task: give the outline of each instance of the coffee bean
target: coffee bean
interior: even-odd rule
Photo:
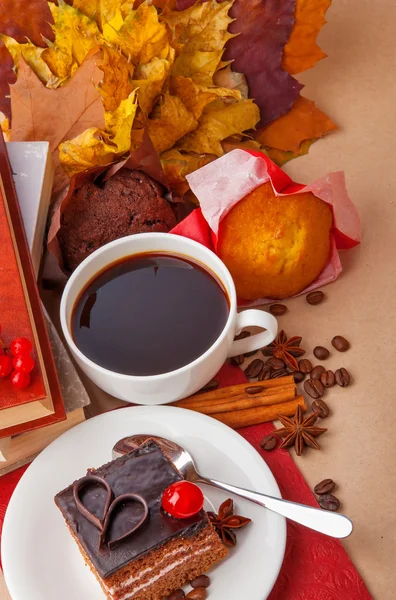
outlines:
[[[288,371],[285,369],[281,369],[272,372],[271,378],[278,378],[285,377],[288,375]]]
[[[269,310],[272,315],[277,316],[281,316],[287,312],[287,308],[285,305],[281,304],[274,304],[270,306]]]
[[[326,368],[321,365],[316,365],[318,366],[314,367],[310,373],[310,378],[313,379],[320,379],[321,376],[323,372],[325,372]]]
[[[244,361],[244,356],[242,355],[238,355],[231,358],[231,363],[235,365],[236,366],[240,366]]]
[[[249,364],[245,370],[245,375],[249,378],[253,378],[258,377],[264,365],[264,362],[260,359],[255,359]]]
[[[201,388],[200,392],[202,392],[202,393],[216,389],[219,387],[219,384],[217,380],[213,379],[207,383],[203,388]]]
[[[234,338],[235,342],[237,340],[244,339],[250,336],[252,334],[249,331],[243,330],[236,336]]]
[[[311,361],[307,359],[301,359],[298,363],[299,369],[302,373],[307,374],[311,372],[313,367]]]
[[[185,599],[185,592],[181,589],[177,589],[168,596],[166,600],[182,600],[184,597]]]
[[[334,490],[335,486],[335,482],[331,479],[325,479],[320,482],[314,487],[314,493],[318,495],[329,494]]]
[[[337,511],[340,507],[340,502],[337,497],[331,494],[324,494],[319,496],[318,501],[319,504],[321,508],[330,511]]]
[[[313,398],[316,399],[320,398],[323,394],[324,392],[324,388],[320,380],[316,379],[309,379],[304,382],[304,388],[307,393]]]
[[[244,354],[244,358],[245,356],[246,358],[254,355],[257,353],[257,350],[253,350],[253,351],[248,352]]]
[[[326,348],[322,346],[316,346],[313,351],[314,356],[320,360],[324,360],[328,358],[330,354],[329,350]]]
[[[262,381],[271,379],[272,374],[272,370],[271,367],[265,365],[262,369],[258,377],[258,381]]]
[[[311,305],[316,305],[321,303],[325,297],[325,296],[323,292],[319,290],[311,292],[306,296],[306,301]]]
[[[279,370],[284,368],[285,367],[285,363],[281,359],[274,357],[275,358],[270,358],[266,363],[266,365],[271,367],[274,370]]]
[[[278,441],[276,436],[270,434],[263,438],[263,439],[260,443],[260,445],[264,450],[269,451],[273,450],[277,445],[277,441]]]
[[[191,587],[195,588],[199,587],[208,588],[211,582],[209,577],[205,575],[201,575],[190,582]]]
[[[303,372],[299,371],[294,371],[293,374],[293,376],[295,383],[299,383],[303,381],[305,379],[305,375]]]
[[[323,372],[320,377],[320,380],[322,383],[326,388],[334,386],[335,382],[335,375],[333,371],[329,370]]]
[[[330,413],[328,406],[324,401],[320,399],[315,399],[312,403],[311,407],[313,411],[317,413],[320,418],[326,418]],[[315,381],[319,381],[317,380],[312,380]]]
[[[350,343],[342,336],[337,335],[333,338],[331,342],[333,346],[336,350],[340,352],[344,352],[348,350],[350,347]]]
[[[187,594],[186,598],[192,600],[204,600],[207,596],[207,590],[203,587],[197,587],[191,591]]]
[[[341,368],[336,370],[335,375],[335,379],[337,384],[341,387],[345,387],[349,385],[350,383],[350,376],[348,371],[344,368]]]
[[[262,386],[250,386],[246,388],[245,387],[245,391],[248,395],[252,395],[257,394],[264,390],[264,387]]]

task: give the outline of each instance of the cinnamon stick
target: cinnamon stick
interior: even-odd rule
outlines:
[[[240,428],[276,420],[279,414],[290,416],[294,415],[299,404],[304,410],[308,410],[303,396],[298,396],[289,401],[277,404],[235,411],[224,412],[211,414],[211,417],[216,419],[234,429]]]

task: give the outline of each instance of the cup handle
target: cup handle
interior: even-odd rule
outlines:
[[[274,316],[269,313],[255,309],[249,309],[237,314],[236,323],[236,335],[246,327],[257,326],[267,330],[243,339],[234,341],[228,353],[228,357],[232,357],[238,355],[257,350],[271,343],[276,337],[278,329],[277,321]]]

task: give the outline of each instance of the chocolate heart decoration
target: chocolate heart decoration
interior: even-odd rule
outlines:
[[[81,514],[101,531],[103,530],[103,520],[105,520],[113,499],[113,493],[109,485],[106,480],[98,476],[92,474],[84,477],[79,480],[74,484],[73,493],[74,500],[77,508]],[[81,500],[80,495],[81,490],[91,483],[99,484],[106,489],[107,493],[106,503],[105,503],[102,520],[88,510]]]
[[[110,550],[116,545],[128,537],[141,528],[144,523],[148,520],[149,513],[149,509],[147,504],[143,497],[137,494],[127,493],[119,496],[112,502],[107,512],[104,522],[102,532],[100,538],[100,543],[105,543],[105,538],[109,528],[112,518],[120,505],[130,500],[140,503],[143,507],[143,513],[141,518],[136,525],[135,525],[123,535],[116,539],[110,541],[106,544]]]

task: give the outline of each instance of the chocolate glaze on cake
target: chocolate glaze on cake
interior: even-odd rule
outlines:
[[[182,480],[181,476],[163,454],[158,445],[152,440],[128,454],[97,469],[90,469],[90,473],[106,479],[116,498],[125,493],[138,494],[144,498],[149,508],[149,517],[144,526],[110,550],[106,544],[99,544],[100,530],[78,510],[73,495],[74,484],[56,495],[55,500],[71,530],[101,577],[106,578],[131,561],[143,556],[150,551],[180,537],[187,538],[195,535],[208,525],[208,519],[204,510],[189,519],[177,519],[165,513],[161,506],[162,493],[172,483]],[[142,518],[142,506],[138,503],[127,504],[114,519],[110,534],[110,539],[116,539]],[[79,496],[86,508],[100,519],[103,519],[103,511],[108,491],[101,485],[92,483],[82,490]]]
[[[143,172],[121,169],[101,186],[93,182],[88,182],[76,189],[61,217],[61,226],[58,237],[66,270],[72,271],[91,253],[105,244],[130,234],[149,232],[167,232],[176,225],[176,218],[170,203],[163,197],[164,193],[162,186]]]

